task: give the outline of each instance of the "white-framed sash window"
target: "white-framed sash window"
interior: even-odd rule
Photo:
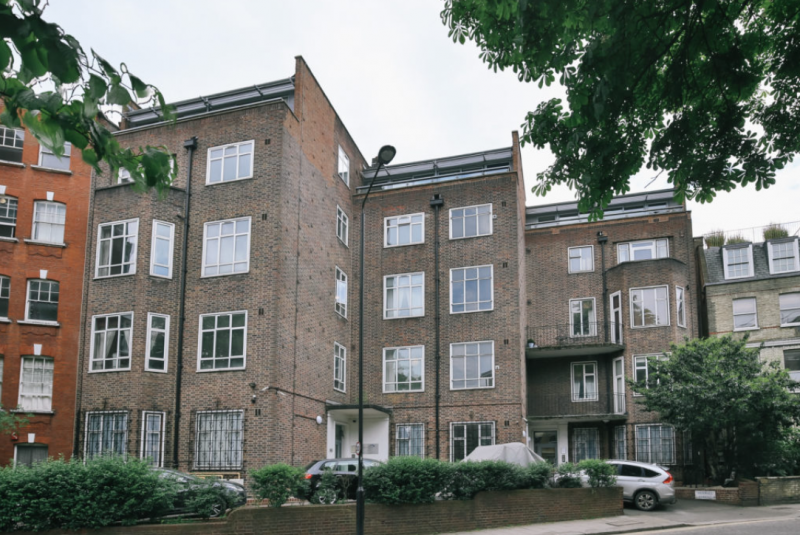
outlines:
[[[154,219],[152,229],[151,260],[150,275],[167,278],[172,278],[174,245],[174,237],[175,225],[171,223],[155,220]]]
[[[253,163],[254,141],[250,140],[211,148],[208,149],[208,163],[206,179],[206,184],[213,184],[234,181],[253,177]]]

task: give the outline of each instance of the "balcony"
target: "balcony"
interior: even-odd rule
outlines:
[[[575,394],[533,394],[528,396],[528,419],[546,419],[601,420],[623,420],[627,418],[625,393],[607,393],[600,392],[593,400],[580,398]]]
[[[570,356],[606,355],[622,351],[624,347],[622,340],[622,323],[608,322],[608,332],[603,322],[588,322],[581,324],[565,324],[546,326],[527,327],[526,357],[532,359]],[[533,340],[533,348],[529,343]]]

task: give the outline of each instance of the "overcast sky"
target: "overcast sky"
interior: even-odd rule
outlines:
[[[492,72],[480,61],[476,46],[453,44],[439,18],[442,2],[435,0],[280,0],[51,0],[44,18],[58,23],[87,49],[92,48],[115,66],[124,61],[132,73],[160,88],[170,102],[288,77],[294,73],[294,57],[302,54],[368,161],[384,143],[398,148],[394,164],[511,146],[511,131],[519,129],[524,117],[542,101],[559,96],[560,89],[520,83],[512,72]],[[753,187],[720,194],[712,204],[692,204],[695,236],[717,228],[729,230],[800,221],[800,158],[779,174],[775,187],[757,193]],[[567,201],[575,197],[565,188],[537,198],[530,191],[537,173],[552,163],[552,154],[527,146],[522,149],[528,205]],[[655,175],[641,172],[632,182],[632,192],[642,191]],[[644,191],[670,187],[663,175]]]

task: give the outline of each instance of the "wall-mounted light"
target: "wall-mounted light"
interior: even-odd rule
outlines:
[[[320,415],[319,414],[316,418],[316,420],[317,424],[321,425],[323,422],[323,417]]]

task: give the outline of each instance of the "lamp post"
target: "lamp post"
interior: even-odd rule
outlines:
[[[378,166],[373,176],[366,193],[362,201],[360,219],[360,246],[359,307],[359,374],[358,419],[358,446],[357,450],[358,460],[358,484],[356,496],[357,502],[357,516],[356,535],[363,535],[364,531],[365,505],[365,500],[363,484],[363,413],[364,407],[363,374],[363,342],[364,304],[364,270],[365,228],[365,214],[364,207],[375,180],[382,166],[389,164],[396,154],[396,150],[393,146],[385,145],[379,151],[377,159]]]

